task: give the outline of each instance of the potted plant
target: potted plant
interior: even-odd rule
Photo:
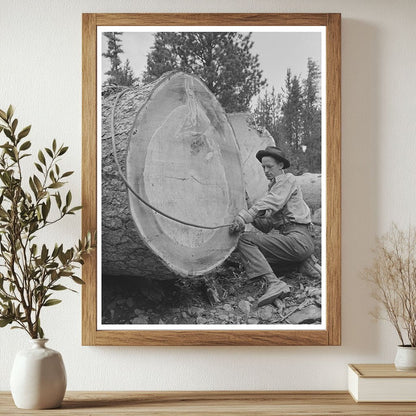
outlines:
[[[375,250],[375,256],[372,266],[364,270],[364,276],[372,285],[374,289],[373,296],[382,306],[382,311],[375,313],[376,318],[387,319],[394,327],[400,340],[395,360],[395,365],[398,370],[416,370],[416,228],[409,226],[406,231],[401,230],[397,225],[393,224],[388,232],[378,239]]]
[[[11,105],[7,111],[0,110],[0,135],[4,135],[5,140],[0,147],[0,327],[9,326],[23,330],[30,336],[33,345],[31,349],[17,354],[11,374],[11,384],[12,394],[17,406],[23,408],[45,408],[58,407],[63,399],[66,387],[66,377],[61,355],[45,346],[44,330],[41,323],[41,313],[43,309],[57,304],[62,301],[54,296],[61,291],[73,290],[62,283],[67,278],[78,284],[84,283],[76,273],[84,258],[93,248],[92,237],[90,233],[73,247],[65,249],[62,244],[56,244],[51,248],[39,242],[38,234],[46,228],[54,226],[66,216],[75,214],[81,207],[71,205],[72,199],[71,191],[63,192],[65,181],[73,172],[61,170],[58,163],[69,147],[58,145],[54,139],[49,149],[39,150],[34,166],[35,173],[24,177],[22,160],[30,156],[31,142],[26,139],[30,131],[29,125],[18,132],[18,119],[13,116],[14,111]]]

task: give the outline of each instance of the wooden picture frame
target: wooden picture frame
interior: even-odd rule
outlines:
[[[341,161],[340,157],[341,141],[341,50],[341,15],[333,13],[311,14],[154,14],[111,14],[91,13],[82,15],[83,30],[82,45],[82,133],[83,137],[82,158],[83,169],[82,192],[83,215],[82,220],[83,233],[97,229],[97,26],[245,26],[249,32],[250,26],[325,26],[326,40],[326,220],[326,324],[324,329],[316,330],[264,330],[260,329],[250,330],[241,329],[189,330],[185,329],[173,330],[97,330],[97,254],[91,255],[86,261],[83,267],[83,278],[86,282],[82,291],[82,345],[178,345],[196,346],[283,345],[341,345],[341,294],[340,290],[341,268],[341,188]]]

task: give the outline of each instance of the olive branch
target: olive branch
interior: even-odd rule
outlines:
[[[0,132],[6,136],[6,141],[0,145],[0,328],[11,324],[13,328],[23,329],[33,338],[44,338],[44,333],[40,319],[42,308],[58,304],[62,301],[52,297],[55,292],[66,290],[74,291],[60,282],[67,277],[79,285],[85,282],[75,273],[83,263],[83,258],[93,250],[95,237],[89,233],[73,247],[65,250],[62,244],[56,244],[51,250],[46,244],[36,244],[38,232],[62,220],[66,215],[74,215],[82,206],[72,206],[72,195],[70,190],[64,194],[59,190],[66,185],[65,179],[73,174],[73,171],[61,172],[58,163],[60,159],[67,151],[68,147],[58,144],[54,138],[50,148],[39,150],[34,166],[37,174],[30,175],[25,184],[21,160],[32,155],[27,152],[31,147],[31,141],[25,140],[32,126],[25,127],[17,133],[18,119],[13,117],[14,108],[10,105],[7,111],[0,110]]]

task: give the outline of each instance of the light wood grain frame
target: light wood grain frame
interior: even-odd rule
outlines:
[[[97,262],[96,255],[90,256],[83,267],[83,278],[86,282],[82,292],[82,345],[185,345],[189,346],[210,345],[214,346],[267,345],[341,345],[341,295],[340,291],[341,253],[340,233],[341,229],[341,168],[340,164],[341,134],[341,14],[328,14],[83,14],[82,61],[82,121],[83,141],[82,154],[83,172],[82,195],[83,212],[82,223],[83,232],[97,228],[97,76],[96,72],[97,64],[97,26],[193,26],[248,26],[289,26],[326,26],[327,116],[326,120],[327,138],[326,160],[327,166],[327,233],[326,237],[327,251],[327,279],[326,330],[200,330],[196,331],[180,330],[158,331],[148,330],[141,331],[129,330],[97,330]]]

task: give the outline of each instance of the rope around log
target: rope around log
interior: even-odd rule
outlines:
[[[138,194],[132,187],[123,173],[117,155],[115,140],[115,110],[118,102],[122,95],[127,91],[132,90],[132,88],[126,87],[116,86],[124,89],[117,94],[117,95],[112,108],[111,131],[112,139],[113,154],[118,170],[120,176],[123,181],[131,193],[142,203],[154,211],[162,216],[180,224],[196,228],[213,230],[228,227],[232,224],[228,224],[213,226],[208,226],[191,223],[174,217],[166,213],[155,207]],[[130,131],[130,136],[132,133]]]

